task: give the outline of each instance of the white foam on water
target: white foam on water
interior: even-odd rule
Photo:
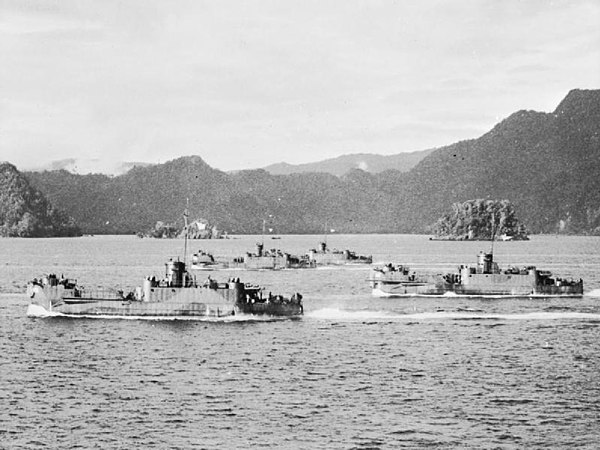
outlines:
[[[367,310],[357,311],[349,311],[336,308],[325,308],[317,310],[305,314],[306,317],[314,318],[324,320],[341,320],[350,321],[373,320],[394,318],[398,316],[395,314],[383,311],[371,311]]]
[[[39,305],[29,304],[26,314],[29,317],[40,317],[38,318],[51,317],[62,316],[62,314],[54,312],[49,311],[45,308]]]
[[[600,289],[595,289],[591,291],[584,294],[585,298],[586,297],[600,298]]]
[[[262,316],[239,314],[232,316],[215,317],[197,316],[118,316],[108,315],[104,316],[100,315],[80,316],[71,316],[75,317],[98,318],[105,319],[134,320],[157,321],[191,321],[208,322],[221,323],[256,322],[272,322],[276,321],[289,320],[289,317],[281,317],[261,315]]]
[[[240,315],[219,317],[195,316],[130,316],[108,315],[61,315],[61,317],[110,320],[124,320],[147,321],[187,321],[210,322],[223,323],[246,322],[256,322],[261,321],[268,322],[282,320],[281,317],[267,316]],[[289,319],[287,317],[283,319]]]
[[[471,312],[467,311],[452,312],[448,311],[441,311],[423,312],[407,314],[402,314],[385,311],[372,311],[368,310],[354,311],[343,310],[335,308],[323,308],[306,314],[306,317],[324,320],[359,321],[367,320],[398,321],[461,320],[500,320],[513,321],[558,320],[587,320],[600,321],[600,314],[572,312],[541,312],[519,313],[485,313],[478,311]]]
[[[467,299],[471,298],[476,299],[514,299],[537,298],[552,298],[556,297],[573,298],[581,297],[578,295],[569,296],[565,295],[558,296],[554,296],[546,294],[524,295],[515,295],[501,294],[493,295],[471,294],[465,294],[448,291],[442,294],[405,293],[391,293],[385,292],[379,289],[373,289],[371,294],[375,297],[384,298],[456,298],[458,299],[463,298]]]
[[[28,317],[44,318],[57,317],[80,319],[126,320],[164,321],[190,321],[213,322],[268,322],[288,320],[291,318],[284,316],[279,317],[275,316],[241,314],[219,317],[193,316],[136,316],[114,315],[82,315],[66,314],[50,311],[38,305],[30,304],[26,313]]]
[[[458,297],[460,296],[456,293],[454,292],[450,292],[450,291],[445,293],[441,296],[446,297]]]
[[[420,319],[436,319],[465,320],[472,319],[491,320],[505,320],[509,321],[514,320],[520,321],[551,320],[600,320],[600,314],[571,312],[541,312],[519,313],[490,313],[488,314],[480,312],[445,312],[428,312],[406,315],[405,318]]]

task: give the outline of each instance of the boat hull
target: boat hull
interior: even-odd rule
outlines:
[[[414,287],[415,286],[382,285],[372,288],[372,295],[376,297],[390,298],[391,297],[407,297],[422,296],[426,297],[435,296],[481,297],[497,298],[502,297],[582,297],[583,293],[578,290],[546,290],[542,289],[524,290],[506,290],[494,288],[488,289],[466,289],[459,287],[454,288],[452,287],[446,288],[433,285],[429,285]]]
[[[212,263],[208,264],[200,263],[195,263],[197,264],[192,263],[191,265],[191,269],[193,270],[202,271],[211,271],[227,269],[228,265],[225,263]]]
[[[306,259],[300,259],[275,256],[273,257],[260,257],[253,256],[249,257],[244,257],[236,258],[230,261],[206,264],[200,263],[190,265],[192,270],[205,271],[224,270],[228,269],[249,270],[273,270],[296,269],[308,269],[317,267],[315,263]]]
[[[28,293],[31,300],[32,312],[41,311],[40,308],[54,315],[59,314],[81,316],[92,316],[181,317],[197,316],[220,317],[235,314],[235,290],[220,293],[216,290],[202,287],[194,288],[150,288],[144,300],[124,297],[121,293],[108,291],[87,291],[83,289],[66,289],[62,286],[39,286],[30,284],[28,288]]]
[[[242,304],[236,305],[236,309],[239,314],[263,315],[283,317],[300,316],[303,314],[303,307],[301,304],[286,302],[287,303],[279,302],[258,302],[260,303],[248,304]]]
[[[62,285],[42,285],[30,282],[26,290],[31,300],[27,314],[31,316],[132,317],[182,318],[197,317],[219,318],[241,314],[283,316],[297,316],[303,314],[303,309],[300,295],[296,294],[290,299],[279,296],[262,297],[259,287],[247,286],[240,282],[216,283],[211,286],[179,287],[159,286],[146,283],[137,293],[124,296],[120,291],[87,291],[81,287],[66,288]]]
[[[234,259],[226,264],[227,268],[233,269],[254,270],[272,270],[295,269],[307,269],[316,267],[315,263],[306,259],[300,258],[294,258],[284,255],[282,256],[248,256]]]
[[[457,296],[496,297],[579,297],[583,295],[583,281],[564,280],[559,278],[552,278],[550,274],[532,268],[520,271],[510,271],[495,273],[477,273],[470,269],[463,267],[458,273],[452,274],[429,276],[420,276],[407,270],[402,272],[395,271],[389,272],[378,269],[372,270],[370,280],[373,295],[379,297],[430,296],[437,296],[450,295]]]
[[[62,304],[49,307],[34,303],[30,304],[27,314],[31,316],[49,316],[58,315],[91,317],[96,316],[141,317],[222,317],[235,315],[235,308],[208,305],[203,303],[185,303],[153,304],[138,302],[120,302],[99,300],[92,303],[74,305],[70,304]]]
[[[319,249],[310,249],[308,256],[309,260],[319,266],[359,265],[368,265],[372,264],[372,256],[367,256],[359,255],[352,251],[348,250],[330,250],[327,246],[326,242],[320,242],[318,248]]]
[[[324,254],[313,254],[310,256],[311,260],[318,266],[328,266],[351,265],[368,265],[372,264],[372,257],[362,257],[352,258],[342,253],[338,254],[332,253],[326,253]]]
[[[583,283],[566,286],[547,285],[512,282],[506,283],[493,282],[489,283],[465,284],[454,284],[441,281],[434,283],[425,283],[421,284],[396,282],[387,282],[383,280],[371,281],[373,295],[379,297],[429,296],[441,296],[448,295],[486,297],[579,297],[583,295]]]

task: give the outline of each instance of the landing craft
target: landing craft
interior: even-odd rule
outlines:
[[[30,281],[27,286],[27,294],[31,301],[28,310],[29,315],[106,316],[161,317],[224,317],[239,314],[251,314],[277,316],[298,316],[303,314],[302,296],[297,293],[288,298],[279,295],[263,294],[264,289],[258,286],[240,282],[239,278],[220,283],[210,277],[203,283],[199,283],[196,278],[188,273],[184,262],[170,260],[166,265],[166,273],[164,279],[158,280],[154,276],[145,278],[141,287],[126,295],[120,290],[91,291],[77,284],[75,280],[49,275]]]
[[[534,266],[519,267],[510,267],[502,271],[493,259],[493,252],[486,253],[482,252],[478,255],[478,261],[476,267],[460,265],[457,272],[440,275],[426,275],[413,272],[406,266],[389,264],[385,266],[371,269],[369,280],[373,295],[380,297],[428,296],[437,296],[453,293],[460,296],[501,297],[578,297],[583,295],[583,279],[576,280],[554,277],[550,271],[536,269]]]
[[[327,246],[326,242],[320,242],[318,249],[311,249],[308,256],[310,261],[315,263],[318,266],[342,265],[353,264],[363,264],[367,265],[372,263],[372,256],[368,256],[358,255],[354,252],[349,250],[330,250]]]
[[[316,262],[309,260],[308,255],[298,256],[276,249],[264,250],[264,244],[256,243],[257,248],[256,253],[247,252],[245,255],[229,259],[220,258],[217,260],[213,255],[201,250],[193,254],[191,268],[195,270],[241,269],[248,270],[270,270],[297,269],[316,268]]]

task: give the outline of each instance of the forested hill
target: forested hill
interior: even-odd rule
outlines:
[[[229,233],[261,233],[264,218],[268,220],[275,233],[322,233],[326,227],[338,227],[340,232],[385,232],[393,229],[394,218],[386,214],[373,212],[371,201],[383,195],[369,187],[360,178],[362,172],[342,178],[327,174],[313,174],[274,176],[263,170],[242,171],[232,175],[210,168],[199,156],[180,158],[160,165],[134,168],[127,174],[113,178],[103,175],[74,175],[65,171],[33,172],[27,174],[33,183],[46,193],[53,202],[68,206],[87,233],[130,233],[151,228],[158,220],[181,223],[183,213],[189,198],[189,216],[205,218]],[[392,196],[384,196],[387,205],[393,201]],[[364,174],[370,181],[370,175]]]
[[[0,163],[0,237],[43,237],[74,236],[79,235],[80,231],[71,218],[62,212],[54,208],[39,191],[31,187],[25,177],[11,163]]]
[[[542,113],[531,111],[521,111],[514,113],[480,138],[451,145],[434,152],[408,173],[400,188],[402,195],[398,200],[396,214],[410,210],[403,228],[414,230],[434,221],[453,203],[475,198],[492,199],[508,199],[515,205],[518,217],[533,232],[551,232],[563,231],[575,233],[600,232],[600,90],[574,90],[561,102],[553,113]]]
[[[157,220],[174,221],[180,217],[189,198],[190,217],[203,217],[230,233],[260,233],[265,218],[276,233],[321,233],[331,228],[343,233],[406,232],[429,232],[429,228],[454,203],[476,198],[510,200],[515,206],[516,214],[531,232],[600,233],[600,90],[576,90],[570,92],[552,114],[519,110],[479,138],[458,143],[435,150],[407,173],[391,170],[374,175],[357,169],[341,177],[323,173],[272,175],[264,170],[254,170],[228,174],[211,168],[199,157],[184,157],[159,165],[135,168],[123,175],[112,178],[104,175],[76,175],[63,171],[27,173],[27,178],[57,206],[68,211],[87,233],[130,233],[151,228]]]

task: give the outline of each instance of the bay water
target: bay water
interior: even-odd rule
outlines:
[[[495,242],[493,255],[501,267],[534,265],[564,278],[584,278],[583,298],[490,299],[457,297],[381,299],[371,297],[367,266],[273,271],[214,271],[210,277],[223,281],[232,276],[260,285],[275,294],[303,294],[306,315],[296,320],[236,316],[232,319],[150,320],[27,317],[26,282],[49,272],[75,279],[86,288],[117,288],[129,293],[148,275],[164,275],[164,264],[170,257],[184,259],[184,240],[140,239],[132,236],[90,236],[67,239],[1,239],[0,249],[0,448],[14,449],[117,448],[182,449],[244,448],[353,449],[421,448],[597,448],[600,435],[600,237],[534,236],[527,242]],[[241,256],[264,238],[265,247],[302,255],[326,238],[328,246],[373,256],[374,261],[408,264],[415,271],[439,273],[454,271],[459,264],[475,264],[478,251],[489,250],[490,243],[430,241],[427,235],[332,235],[326,236],[238,236],[226,240],[188,241],[187,258],[200,248],[222,257]]]

